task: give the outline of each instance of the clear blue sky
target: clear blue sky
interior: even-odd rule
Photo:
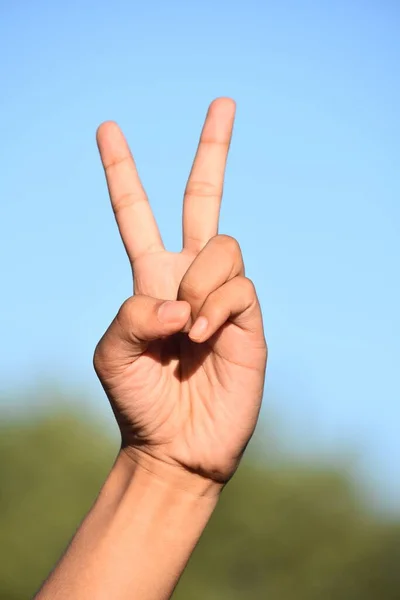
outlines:
[[[107,119],[117,120],[127,134],[166,243],[172,249],[179,249],[181,197],[208,102],[220,95],[233,96],[239,108],[228,169],[220,231],[235,236],[241,242],[249,276],[256,281],[263,308],[270,350],[265,417],[269,406],[285,425],[293,448],[326,451],[333,447],[357,449],[361,467],[384,497],[400,503],[400,321],[399,244],[400,214],[400,7],[394,0],[317,2],[278,1],[120,2],[88,1],[26,2],[0,2],[0,198],[1,323],[0,384],[5,408],[10,390],[28,388],[45,376],[91,392],[98,411],[108,410],[91,365],[93,348],[122,301],[132,292],[129,269],[111,213],[94,138],[97,125]]]

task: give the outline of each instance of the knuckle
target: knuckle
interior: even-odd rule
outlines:
[[[112,159],[106,164],[104,164],[104,168],[107,174],[108,172],[120,166],[129,161],[129,156],[124,155],[124,156],[115,157]]]
[[[214,321],[219,322],[224,321],[227,317],[227,308],[226,304],[221,303],[220,299],[218,297],[216,298],[210,297],[210,301],[205,304],[205,310],[212,312],[212,316]]]
[[[121,332],[129,331],[132,327],[132,325],[135,321],[135,308],[138,300],[138,296],[132,296],[125,300],[118,311],[115,319],[116,323],[119,327]]]
[[[206,181],[189,181],[185,191],[185,197],[195,197],[212,198],[220,196],[220,190],[216,185]]]
[[[241,292],[247,299],[251,300],[256,298],[257,296],[255,286],[252,280],[246,277],[239,277],[238,280],[241,291]]]
[[[131,296],[123,302],[123,303],[118,311],[117,315],[117,319],[121,322],[125,321],[126,319],[131,317],[132,311],[136,302],[136,298],[135,296]]]
[[[194,282],[188,278],[182,280],[179,291],[179,297],[189,298],[195,301],[199,301],[202,300],[205,294],[203,290],[199,284]]]
[[[143,202],[145,199],[142,193],[132,192],[127,192],[122,194],[117,198],[113,201],[112,206],[114,214],[117,215],[123,211],[124,209],[129,208],[140,202]]]
[[[256,293],[256,291],[254,282],[249,278],[244,276],[244,277],[239,278],[242,280],[242,284],[247,291],[252,293],[254,296]]]
[[[230,255],[234,257],[241,257],[241,251],[240,246],[237,240],[233,237],[229,235],[225,234],[219,234],[214,237],[215,243],[220,244],[223,249]]]

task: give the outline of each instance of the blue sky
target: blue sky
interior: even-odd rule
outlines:
[[[9,408],[12,389],[29,389],[39,380],[51,378],[88,392],[97,411],[108,410],[91,364],[94,346],[123,300],[131,294],[130,272],[111,212],[95,143],[95,130],[103,120],[116,119],[128,137],[167,247],[179,250],[181,198],[207,106],[218,95],[232,96],[237,102],[237,118],[228,168],[220,230],[240,239],[249,275],[256,281],[263,309],[270,351],[264,417],[275,412],[291,445],[298,453],[317,448],[322,454],[336,448],[355,453],[362,472],[371,476],[374,489],[393,504],[400,502],[399,264],[400,254],[400,112],[400,10],[395,1],[298,2],[292,1],[113,2],[93,1],[38,2],[0,3],[0,163],[0,257],[3,286],[0,301],[2,341],[0,348],[0,384],[3,407]]]

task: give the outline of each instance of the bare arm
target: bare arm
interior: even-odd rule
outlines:
[[[137,465],[122,451],[119,455],[111,472],[95,504],[85,519],[60,563],[37,596],[39,600],[53,599],[99,600],[120,599],[163,600],[169,598],[217,502],[218,490],[201,480],[193,481],[183,476],[178,480],[170,474],[164,473],[164,477],[158,476]]]

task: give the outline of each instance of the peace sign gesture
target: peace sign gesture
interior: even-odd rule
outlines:
[[[219,98],[210,105],[184,195],[183,210],[183,249],[177,254],[166,250],[126,141],[116,123],[106,122],[99,127],[97,138],[112,205],[120,233],[132,267],[135,293],[123,305],[96,348],[94,359],[95,369],[107,394],[121,430],[122,449],[139,465],[158,476],[174,478],[179,485],[192,486],[201,494],[220,488],[233,474],[257,421],[263,390],[267,352],[259,303],[252,282],[245,277],[243,261],[239,245],[232,237],[217,234],[225,168],[233,127],[235,104],[231,99]]]

